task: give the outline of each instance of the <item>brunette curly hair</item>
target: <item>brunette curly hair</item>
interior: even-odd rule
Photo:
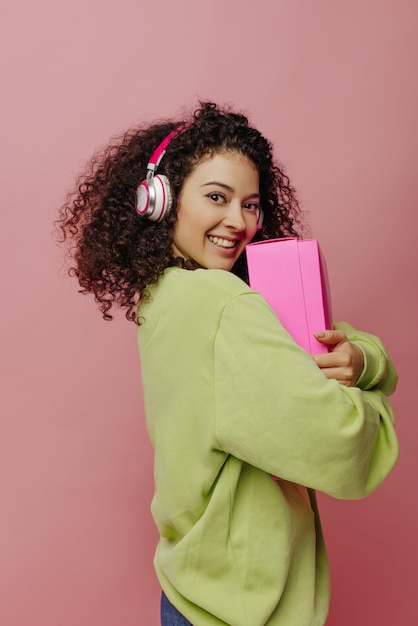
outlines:
[[[196,264],[173,256],[173,231],[177,216],[177,201],[185,180],[202,159],[224,152],[237,152],[249,158],[256,166],[259,174],[260,202],[264,215],[263,225],[253,240],[260,240],[288,236],[297,236],[302,225],[301,214],[295,192],[282,168],[274,163],[271,145],[258,130],[250,126],[247,118],[243,115],[206,101],[193,114],[191,120],[169,120],[130,129],[93,156],[60,210],[57,222],[60,243],[67,243],[72,261],[69,274],[77,277],[81,293],[92,293],[105,320],[113,319],[109,309],[114,305],[125,309],[127,319],[138,323],[137,310],[140,301],[147,297],[147,286],[155,283],[167,267],[176,265],[195,270]],[[140,217],[136,211],[136,193],[139,182],[146,178],[148,160],[156,148],[170,132],[186,123],[186,128],[171,140],[158,170],[169,178],[173,199],[172,211],[159,223]],[[231,270],[243,279],[248,280],[244,253]]]

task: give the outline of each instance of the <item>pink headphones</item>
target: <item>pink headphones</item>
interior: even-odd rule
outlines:
[[[171,140],[181,132],[188,127],[188,123],[173,130],[157,147],[150,158],[147,168],[147,172],[146,179],[139,183],[137,190],[137,195],[136,210],[138,214],[151,220],[157,222],[161,221],[170,210],[172,206],[172,195],[168,178],[164,175],[157,174],[155,173],[162,159]],[[263,218],[263,211],[260,209],[257,216],[257,229],[262,228]]]
[[[146,179],[139,184],[137,188],[137,198],[136,211],[142,216],[154,221],[161,221],[171,208],[172,204],[172,196],[169,182],[166,176],[155,174],[156,170],[162,159],[166,151],[167,146],[174,137],[188,126],[184,125],[172,131],[159,145],[153,153],[147,166],[147,174]]]

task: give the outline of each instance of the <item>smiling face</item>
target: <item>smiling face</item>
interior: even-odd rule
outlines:
[[[179,196],[177,211],[177,220],[174,231],[174,244],[173,248],[175,255],[188,259],[192,259],[202,267],[209,269],[223,269],[229,271],[242,253],[257,231],[257,219],[260,212],[259,177],[256,166],[248,158],[237,152],[223,152],[201,161],[186,179]]]

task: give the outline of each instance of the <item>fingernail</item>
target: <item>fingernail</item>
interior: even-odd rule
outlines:
[[[323,332],[318,332],[314,333],[314,335],[316,338],[321,338],[325,337],[325,333]]]

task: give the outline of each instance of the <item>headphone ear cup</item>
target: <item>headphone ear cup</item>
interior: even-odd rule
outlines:
[[[150,200],[148,180],[144,180],[137,186],[136,199],[136,210],[138,214],[144,217],[147,217],[149,210],[149,204]]]
[[[155,197],[154,204],[154,209],[153,213],[149,218],[154,221],[161,221],[170,210],[172,206],[172,194],[168,178],[164,175],[155,175],[153,178]]]
[[[136,211],[142,216],[154,221],[161,221],[170,210],[172,205],[172,195],[170,185],[166,176],[162,175],[156,175],[143,181],[138,185],[137,192],[137,200]]]

